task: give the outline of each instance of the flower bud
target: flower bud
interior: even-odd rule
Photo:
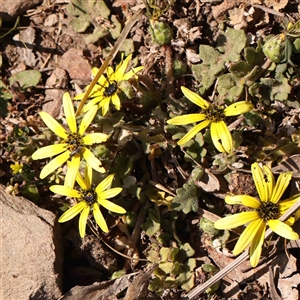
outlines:
[[[280,34],[280,35],[273,36],[267,40],[265,44],[263,46],[263,51],[267,58],[268,58],[273,62],[277,63],[282,61],[284,58],[284,50],[285,46],[284,39],[285,41],[285,36],[284,34]]]
[[[150,23],[151,32],[152,38],[158,45],[162,46],[170,44],[171,41],[173,37],[173,32],[170,26],[166,23],[162,21],[151,20]]]

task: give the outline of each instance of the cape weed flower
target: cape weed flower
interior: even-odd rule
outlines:
[[[210,125],[211,137],[214,145],[218,151],[230,153],[233,151],[233,144],[232,137],[226,124],[224,121],[225,117],[238,115],[249,111],[253,109],[253,105],[246,101],[236,102],[225,108],[216,106],[211,104],[195,93],[185,87],[181,87],[183,94],[192,102],[200,107],[201,109],[200,113],[190,114],[175,117],[167,121],[168,124],[177,125],[185,125],[197,122],[201,122],[193,128],[182,138],[178,141],[178,145],[183,145],[193,138],[198,132]]]
[[[287,239],[296,240],[300,237],[296,234],[289,225],[293,224],[293,218],[288,219],[285,223],[279,220],[284,213],[300,199],[300,193],[283,201],[279,201],[288,186],[292,176],[292,172],[281,173],[276,183],[273,175],[270,169],[266,166],[261,167],[255,162],[251,167],[254,182],[259,195],[260,200],[248,195],[225,196],[225,202],[229,204],[240,204],[255,209],[254,211],[248,211],[225,217],[215,222],[214,225],[216,229],[228,229],[235,228],[244,224],[248,224],[246,228],[239,238],[233,250],[233,255],[238,255],[250,245],[250,262],[253,267],[257,266],[261,254],[266,228],[267,225],[277,234]]]
[[[65,130],[62,125],[57,122],[52,116],[45,112],[40,112],[40,115],[45,124],[58,136],[63,139],[61,143],[47,146],[39,149],[32,154],[32,159],[42,159],[55,156],[57,156],[44,166],[40,174],[40,178],[44,178],[57,169],[66,162],[68,161],[68,168],[65,179],[65,184],[70,187],[74,186],[75,181],[82,156],[83,156],[87,163],[95,170],[101,173],[105,173],[105,169],[101,166],[101,162],[94,155],[86,146],[107,141],[108,136],[102,133],[91,133],[86,135],[84,134],[97,112],[96,106],[87,112],[82,119],[79,128],[77,126],[73,104],[69,94],[65,93],[63,96],[63,107],[69,130],[70,131]]]
[[[15,162],[15,163],[10,165],[10,169],[11,167],[12,172],[14,175],[20,173],[22,173],[24,165],[23,164],[23,163],[20,164],[19,162]]]
[[[109,108],[110,100],[118,111],[120,109],[121,103],[118,94],[120,90],[119,87],[119,82],[126,81],[134,77],[137,78],[136,74],[144,68],[143,66],[137,67],[127,72],[125,72],[131,59],[132,55],[129,55],[126,59],[121,61],[114,71],[112,67],[108,67],[106,70],[106,75],[102,75],[90,93],[89,98],[94,98],[86,105],[85,105],[82,111],[83,113],[88,111],[92,107],[98,103],[98,108],[102,108],[102,117],[108,112]],[[73,98],[76,100],[80,100],[84,97],[84,93]],[[99,69],[97,68],[93,68],[92,71],[93,76],[95,76]]]
[[[122,190],[122,188],[110,188],[114,177],[113,174],[106,177],[95,189],[92,185],[92,170],[89,165],[85,170],[84,180],[78,171],[76,179],[80,187],[80,191],[61,185],[54,185],[50,187],[51,191],[58,194],[79,199],[79,202],[68,210],[59,218],[58,222],[62,223],[70,220],[80,213],[79,222],[79,232],[82,239],[85,236],[87,219],[92,211],[92,213],[96,222],[103,231],[107,233],[109,231],[106,222],[100,209],[100,205],[108,210],[117,213],[122,214],[126,213],[125,209],[120,206],[115,204],[112,202],[107,200],[119,194]]]

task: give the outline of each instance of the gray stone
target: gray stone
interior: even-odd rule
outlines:
[[[62,295],[61,291],[62,283],[62,254],[60,226],[57,222],[56,217],[52,212],[43,209],[23,197],[12,196],[6,192],[3,186],[0,186],[0,197],[1,245],[1,262],[0,283],[0,299],[20,300],[25,299],[57,299]]]

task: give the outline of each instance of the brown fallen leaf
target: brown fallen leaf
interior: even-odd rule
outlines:
[[[274,10],[279,11],[281,9],[285,8],[289,1],[287,0],[265,0],[264,3],[265,6],[269,7],[273,7]]]
[[[137,300],[144,296],[147,291],[147,288],[149,281],[154,269],[157,267],[157,264],[153,264],[150,269],[138,275],[132,282],[129,286],[126,294],[123,300],[130,300],[134,299]]]
[[[74,287],[58,300],[79,300],[83,299],[96,300],[118,300],[117,295],[121,292],[127,288],[130,283],[128,277],[132,275],[125,275],[115,280],[111,280],[99,283],[98,281],[92,285],[86,286],[76,286]]]

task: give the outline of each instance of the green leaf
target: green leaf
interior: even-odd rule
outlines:
[[[32,87],[36,86],[39,82],[41,78],[41,74],[39,71],[33,70],[25,70],[27,71],[22,71],[9,78],[10,85],[18,81],[20,85],[21,89],[25,90],[31,87]]]
[[[149,213],[145,223],[141,225],[143,226],[142,227],[145,232],[148,236],[152,236],[160,230],[160,216],[158,211],[150,208],[149,211]]]
[[[164,262],[168,261],[170,252],[171,250],[171,248],[166,247],[162,247],[159,252],[161,257],[161,261]]]
[[[176,190],[176,195],[173,200],[172,204],[172,208],[177,211],[181,211],[185,213],[186,214],[192,211],[196,212],[198,209],[198,200],[200,195],[200,191],[198,187],[192,183],[188,183],[190,184],[184,184],[182,188]]]
[[[158,277],[154,277],[156,278],[152,278],[149,283],[148,288],[149,291],[154,292],[158,295],[161,295],[163,291],[162,285],[163,287],[163,280]]]
[[[225,66],[222,54],[218,51],[213,48],[213,47],[205,45],[200,45],[199,50],[199,54],[200,58],[203,62],[201,64],[193,65],[192,68],[193,73],[196,78],[203,86],[203,92],[209,88],[210,88],[216,79],[217,74],[224,70],[225,70]]]
[[[224,61],[227,62],[234,62],[240,60],[240,55],[241,51],[245,48],[247,41],[247,37],[244,31],[245,30],[237,30],[230,28],[228,28],[226,32],[218,38],[218,45],[222,45],[219,47],[224,54]]]
[[[192,289],[194,286],[194,282],[195,278],[194,273],[193,271],[196,266],[196,262],[194,258],[190,258],[187,263],[187,264],[182,265],[182,270],[180,274],[176,279],[178,285],[181,286],[182,289],[187,291]]]
[[[244,84],[237,77],[230,73],[228,74],[224,74],[218,77],[218,85],[217,89],[220,96],[227,99],[231,102],[232,102],[242,94],[244,89]]]
[[[187,259],[195,254],[195,250],[191,247],[189,243],[185,243],[185,244],[180,246],[180,250],[177,255],[176,257],[176,261],[178,261],[182,263]]]
[[[270,98],[272,100],[276,100],[283,101],[288,99],[288,96],[291,92],[292,88],[289,84],[289,82],[287,78],[286,78],[282,75],[280,79],[281,79],[279,83],[278,80],[271,89]]]
[[[166,274],[170,274],[173,268],[174,264],[173,262],[163,262],[159,264],[159,268]]]
[[[113,39],[117,39],[119,36],[121,32],[122,28],[122,27],[117,17],[115,16],[117,15],[112,15],[111,18],[111,20],[113,24],[110,29],[110,33]],[[128,55],[127,53],[126,56]]]
[[[210,236],[212,237],[218,234],[220,231],[214,227],[214,222],[211,221],[203,217],[202,217],[199,223],[199,227],[202,231],[206,233]]]
[[[161,258],[159,254],[159,248],[157,244],[153,244],[152,243],[151,248],[147,253],[147,259],[151,262],[157,263],[157,262],[161,260]]]

